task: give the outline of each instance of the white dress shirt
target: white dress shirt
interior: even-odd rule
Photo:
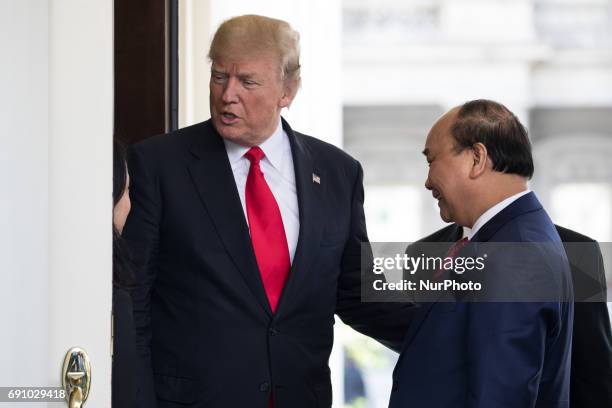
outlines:
[[[477,232],[483,226],[495,216],[508,206],[521,197],[529,193],[530,191],[528,188],[527,190],[520,192],[505,199],[490,208],[481,215],[476,221],[471,229],[464,227],[464,236],[467,236],[470,241],[473,237]]]
[[[279,119],[279,125],[273,134],[259,146],[266,155],[260,162],[260,167],[266,181],[279,207],[288,245],[291,264],[293,262],[299,234],[299,211],[295,178],[295,173],[290,143],[287,135],[284,131]],[[250,167],[250,161],[243,155],[251,148],[242,146],[224,139],[225,146],[236,184],[247,224],[248,220],[245,194],[246,182]]]

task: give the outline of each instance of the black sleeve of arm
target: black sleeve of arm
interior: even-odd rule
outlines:
[[[395,351],[400,351],[407,330],[413,315],[413,304],[396,302],[362,302],[361,296],[362,292],[362,262],[367,267],[372,264],[372,255],[368,240],[363,205],[364,201],[363,178],[363,171],[359,162],[354,162],[357,168],[352,197],[351,220],[351,230],[349,238],[345,246],[341,262],[341,272],[338,284],[338,291],[336,312],[343,321],[354,329],[377,340],[384,345]],[[370,280],[374,275],[365,273],[364,285],[371,284]],[[365,252],[362,258],[362,248]]]

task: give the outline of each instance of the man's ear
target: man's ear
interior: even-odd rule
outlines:
[[[283,93],[279,102],[279,108],[291,107],[290,106],[296,96],[299,84],[298,81],[286,81],[283,85]]]
[[[477,178],[484,174],[487,169],[489,160],[488,159],[488,153],[485,145],[479,142],[472,146],[472,157],[473,161],[470,173],[470,178]]]

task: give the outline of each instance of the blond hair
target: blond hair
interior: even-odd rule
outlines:
[[[208,56],[211,61],[221,57],[232,58],[256,58],[262,55],[271,53],[279,60],[280,76],[281,80],[297,85],[301,82],[299,57],[300,55],[299,34],[285,21],[257,15],[245,15],[227,19],[220,25],[213,37]]]

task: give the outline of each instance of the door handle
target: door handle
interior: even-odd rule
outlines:
[[[91,369],[89,357],[85,351],[78,347],[73,347],[65,355],[62,372],[62,386],[66,393],[66,397],[69,408],[81,408],[87,399],[89,394],[91,383]]]

